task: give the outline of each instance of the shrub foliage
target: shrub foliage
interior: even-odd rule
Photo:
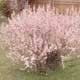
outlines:
[[[59,14],[56,10],[55,12],[55,8],[51,9],[48,7],[46,11],[44,10],[46,9],[42,8],[39,7],[35,13],[35,10],[33,10],[33,11],[29,8],[26,13],[26,10],[23,10],[20,14],[16,16],[12,16],[12,17],[13,18],[9,19],[9,23],[4,27],[2,27],[1,32],[2,32],[2,36],[7,46],[7,50],[8,50],[7,56],[15,63],[20,61],[24,65],[27,70],[28,68],[33,70],[49,69],[53,69],[57,67],[61,62],[61,57],[59,56],[70,53],[68,54],[74,53],[72,52],[77,50],[75,49],[79,49],[80,41],[80,27],[79,29],[80,23],[80,15],[78,11],[78,13],[72,9],[71,10],[73,11],[69,12],[68,9],[65,14]]]

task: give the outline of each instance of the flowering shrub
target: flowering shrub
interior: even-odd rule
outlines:
[[[80,40],[79,33],[80,35],[80,27],[79,29],[80,21],[80,17],[79,13],[78,13],[74,11],[74,13],[69,13],[69,12],[65,14],[60,14],[54,9],[50,9],[49,6],[46,12],[44,9],[39,7],[36,12],[34,10],[32,13],[31,9],[28,9],[27,13],[26,10],[22,11],[22,13],[14,17],[12,15],[12,19],[9,19],[9,23],[4,27],[3,27],[1,31],[5,42],[6,42],[8,52],[7,56],[12,59],[13,62],[21,61],[25,67],[27,70],[27,68],[34,69],[39,69],[39,67],[43,67],[43,68],[47,67],[50,68],[54,66],[54,64],[52,66],[51,63],[53,63],[58,64],[55,61],[61,62],[60,55],[64,55],[65,51],[67,50],[71,52],[77,49],[78,49]],[[56,57],[58,54],[58,58]]]

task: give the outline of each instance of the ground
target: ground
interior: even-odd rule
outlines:
[[[29,73],[25,71],[20,71],[16,66],[12,66],[10,61],[6,58],[5,53],[6,52],[0,49],[0,80],[80,80],[80,59],[76,59],[69,61],[65,62],[66,69],[65,67],[64,71],[61,67],[57,69],[54,71],[49,71],[46,73],[37,73],[39,72],[36,73],[32,72],[34,73]]]

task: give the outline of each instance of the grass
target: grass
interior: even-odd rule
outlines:
[[[1,49],[0,50],[0,80],[80,80],[80,59],[77,59],[71,60],[67,62],[65,62],[66,69],[65,67],[64,71],[62,68],[58,68],[54,71],[49,71],[45,74],[40,73],[36,72],[38,73],[31,72],[33,73],[28,73],[25,71],[20,71],[16,66],[12,66],[11,62],[9,62],[11,61],[7,59],[4,52],[6,52]]]
[[[58,68],[54,71],[49,71],[45,74],[40,73],[36,72],[38,73],[31,72],[33,73],[28,73],[25,71],[20,71],[16,66],[12,66],[12,65],[10,61],[10,60],[7,59],[5,55],[5,50],[4,52],[1,48],[0,50],[0,80],[80,80],[80,59],[77,59],[71,60],[67,62],[65,62],[66,69],[65,67],[64,71],[62,68]]]
[[[11,63],[6,57],[3,50],[0,50],[0,80],[80,80],[80,59],[77,59],[66,62],[65,63],[66,68],[64,70],[61,68],[59,68],[54,71],[49,71],[45,74],[36,73],[32,72],[33,73],[28,73],[25,71],[20,71],[15,65],[14,68],[11,64]]]

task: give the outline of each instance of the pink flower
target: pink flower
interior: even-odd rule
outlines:
[[[5,29],[3,36],[6,37],[5,40],[9,48],[9,53],[8,55],[12,57],[10,58],[14,58],[14,56],[10,54],[12,53],[15,54],[16,58],[14,61],[16,61],[16,59],[18,59],[24,62],[23,66],[24,65],[25,65],[32,68],[35,64],[36,66],[36,62],[38,59],[41,63],[46,61],[47,56],[47,52],[50,52],[55,50],[56,49],[60,49],[62,50],[67,48],[68,50],[68,47],[79,47],[80,39],[80,27],[79,29],[80,21],[80,17],[79,13],[75,13],[78,15],[74,15],[73,12],[71,15],[65,14],[56,14],[55,11],[50,9],[49,7],[47,11],[46,12],[43,8],[39,8],[36,13],[35,11],[32,12],[30,8],[26,13],[25,9],[21,14],[14,17],[10,20],[6,27],[3,28],[4,31]],[[24,59],[22,60],[21,56],[23,56]]]

